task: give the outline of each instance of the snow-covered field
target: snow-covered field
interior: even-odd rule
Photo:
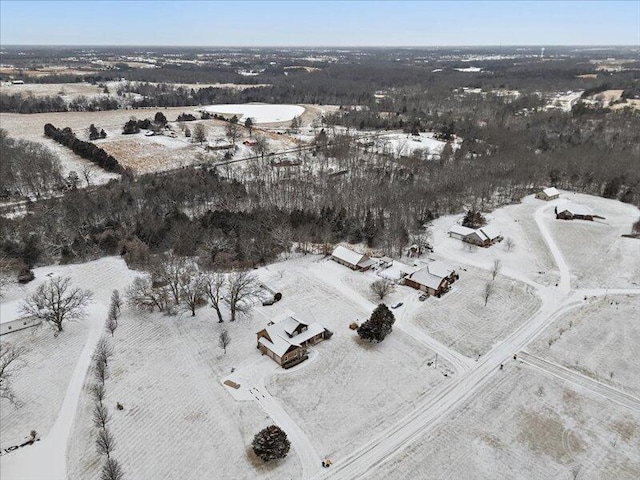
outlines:
[[[640,344],[640,302],[637,296],[612,295],[588,300],[583,307],[560,318],[542,335],[532,344],[528,351],[545,359],[575,370],[595,379],[635,395],[640,395],[640,365],[637,360],[638,348]]]
[[[593,246],[580,246],[584,263],[572,256],[576,222],[560,222],[553,218],[554,203],[525,198],[522,203],[493,211],[488,218],[516,243],[511,252],[500,245],[468,252],[459,240],[447,238],[446,229],[457,217],[435,220],[432,257],[453,263],[461,278],[442,299],[418,300],[418,291],[399,286],[384,302],[391,305],[400,302],[392,334],[381,344],[362,343],[348,325],[365,319],[378,302],[368,287],[378,278],[374,272],[359,273],[316,255],[299,256],[254,270],[264,284],[283,293],[283,300],[270,307],[256,305],[249,315],[234,322],[217,323],[212,308],[200,308],[196,316],[138,312],[126,307],[112,341],[115,350],[106,387],[116,446],[114,453],[129,478],[315,478],[488,478],[523,479],[570,478],[605,478],[636,479],[640,474],[640,387],[635,359],[639,330],[640,288],[627,277],[612,273],[629,265],[634,252],[609,249],[637,218],[637,209],[610,200],[578,195],[576,200],[603,214],[609,224],[589,224],[596,234],[582,234]],[[135,275],[119,258],[109,258],[85,264],[37,269],[35,283],[7,291],[6,302],[24,297],[51,273],[71,276],[73,282],[96,293],[87,321],[71,324],[55,339],[49,330],[28,330],[3,336],[1,340],[29,346],[28,362],[16,378],[15,393],[26,405],[19,411],[3,402],[1,411],[2,447],[21,442],[31,429],[37,429],[43,441],[0,457],[3,480],[23,479],[28,468],[40,468],[39,478],[98,479],[100,460],[95,451],[87,368],[113,288],[123,290]],[[285,372],[256,349],[256,332],[282,313],[305,314],[334,332],[333,337],[311,348],[311,359]],[[287,459],[266,465],[254,457],[249,444],[257,431],[274,422],[285,428],[293,447]],[[494,281],[495,291],[485,308],[481,293],[496,257],[505,265]],[[603,272],[595,283],[584,282],[586,263]],[[224,328],[233,339],[225,355],[218,345],[218,337]],[[222,385],[225,378],[235,378],[242,385],[238,391]],[[321,457],[335,461],[329,470],[320,468]]]
[[[509,362],[503,371],[498,371],[482,391],[455,411],[441,426],[425,435],[376,470],[374,478],[386,478],[395,480],[420,478],[484,480],[489,478],[509,480],[516,479],[538,480],[549,479],[637,479],[640,475],[637,446],[640,442],[640,414],[630,415],[628,410],[589,392],[517,363]]]
[[[569,193],[561,195],[573,202],[590,207],[596,214],[606,218],[593,221],[574,220],[570,221],[556,220],[552,210],[546,214],[545,221],[563,253],[572,273],[572,285],[576,288],[640,288],[640,240],[620,236],[630,233],[632,224],[640,218],[640,211],[633,205],[586,195]]]
[[[269,123],[290,121],[295,117],[300,116],[305,112],[305,108],[298,105],[276,104],[221,104],[217,105],[212,105],[201,108],[212,113],[216,113],[228,115],[237,115],[242,122],[248,117],[253,119],[254,123]]]

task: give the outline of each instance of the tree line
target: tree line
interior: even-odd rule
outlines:
[[[71,129],[67,127],[61,130],[48,122],[44,127],[44,135],[65,146],[72,150],[76,154],[92,162],[107,171],[117,173],[123,173],[124,169],[113,156],[109,154],[103,149],[90,142],[83,141],[78,139]]]

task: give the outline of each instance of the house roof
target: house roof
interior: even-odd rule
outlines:
[[[419,284],[426,286],[435,290],[437,290],[443,282],[444,278],[430,273],[430,272],[427,266],[411,274],[409,278]]]
[[[559,208],[558,206],[558,213],[567,212],[573,215],[589,216],[593,215],[593,211],[589,207],[579,204],[568,202]]]
[[[333,250],[332,256],[353,265],[358,265],[363,262],[370,259],[366,255],[359,253],[342,246],[338,246]]]
[[[413,272],[409,277],[415,282],[437,290],[440,286],[443,280],[454,272],[454,269],[445,263],[438,261],[434,261]]]
[[[561,193],[554,187],[549,187],[542,190],[545,195],[549,197],[558,195]]]
[[[9,302],[0,304],[0,324],[2,324],[29,317],[29,316],[21,311],[22,300],[16,300]]]
[[[494,226],[490,225],[486,225],[477,230],[483,233],[489,240],[493,240],[501,236],[501,233],[499,229]]]
[[[281,358],[288,351],[293,347],[300,348],[301,344],[318,334],[322,333],[325,329],[320,324],[316,323],[307,324],[291,316],[289,316],[281,320],[265,327],[266,331],[270,339],[262,337],[257,341]],[[302,324],[308,327],[305,331],[290,337],[298,326]]]
[[[449,230],[450,233],[453,233],[461,235],[466,236],[474,232],[474,230],[470,228],[456,224],[454,224]]]

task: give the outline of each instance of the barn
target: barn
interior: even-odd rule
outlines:
[[[264,354],[268,356],[281,366],[287,366],[287,364],[296,364],[306,359],[306,347],[313,345],[329,337],[325,337],[327,332],[324,327],[317,323],[306,323],[292,316],[288,316],[277,322],[271,322],[263,329],[257,332],[257,348]]]
[[[21,307],[21,300],[4,303],[0,305],[0,335],[11,333],[20,330],[36,326],[40,324],[41,320],[35,317],[29,315],[22,312]]]
[[[354,270],[365,271],[371,268],[376,262],[366,255],[354,251],[342,246],[338,246],[334,250],[331,256],[331,259]]]
[[[543,189],[535,194],[535,198],[547,201],[553,200],[559,198],[560,192],[554,187],[549,187]]]

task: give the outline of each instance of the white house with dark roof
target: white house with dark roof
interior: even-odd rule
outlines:
[[[334,250],[331,256],[331,259],[354,270],[366,271],[374,265],[377,262],[366,255],[354,251],[342,246],[337,246]]]
[[[543,189],[535,194],[535,198],[547,201],[553,200],[559,198],[560,192],[554,187],[549,187]]]
[[[17,300],[10,302],[0,304],[0,335],[11,333],[20,330],[36,326],[42,323],[40,319],[24,313],[21,308],[22,301]]]
[[[325,339],[326,329],[317,323],[307,323],[299,319],[292,316],[288,316],[276,322],[271,322],[263,329],[257,332],[257,348],[264,354],[268,356],[282,366],[286,364],[303,358],[305,354],[305,348],[315,344]]]
[[[455,282],[459,277],[453,268],[445,263],[438,261],[434,261],[419,269],[409,274],[405,279],[405,285],[426,292],[430,295],[439,297],[448,291],[451,284]]]

